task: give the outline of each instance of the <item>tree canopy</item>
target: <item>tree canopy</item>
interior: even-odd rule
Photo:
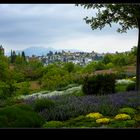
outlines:
[[[96,13],[96,17],[92,17],[90,18],[88,17],[84,18],[84,19],[88,25],[89,23],[90,25],[93,30],[98,28],[101,29],[107,25],[112,26],[112,23],[119,23],[120,27],[117,31],[123,33],[121,32],[125,32],[129,29],[138,28],[138,20],[140,17],[140,4],[79,4],[82,6],[86,9],[95,9],[99,12]],[[78,7],[78,4],[77,5]]]
[[[99,28],[100,30],[106,26],[104,25],[109,25],[111,28],[112,24],[113,23],[117,23],[121,26],[116,30],[121,33],[125,32],[130,29],[137,28],[140,30],[140,4],[126,3],[128,4],[121,3],[113,4],[95,4],[91,3],[89,4],[80,4],[81,7],[82,6],[86,9],[93,9],[97,10],[96,15],[95,17],[90,17],[92,18],[86,17],[84,19],[88,25],[89,24],[93,30],[97,29]],[[137,81],[136,90],[139,91],[140,91],[140,32],[138,35],[138,41],[137,58],[137,66],[136,73]],[[76,4],[77,7],[79,4]]]

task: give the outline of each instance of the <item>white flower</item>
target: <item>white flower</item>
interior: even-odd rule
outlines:
[[[121,80],[116,80],[116,84],[126,84],[135,83],[135,82],[129,79],[119,79]]]

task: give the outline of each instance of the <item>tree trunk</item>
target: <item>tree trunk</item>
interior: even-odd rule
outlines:
[[[138,40],[137,53],[137,57],[136,70],[136,89],[139,94],[140,92],[140,17],[138,20],[137,18],[138,26]]]

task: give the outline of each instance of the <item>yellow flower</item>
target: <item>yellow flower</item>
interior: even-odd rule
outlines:
[[[100,123],[105,124],[109,123],[110,119],[108,118],[100,118],[102,119],[98,119],[97,118],[96,123]]]
[[[115,119],[118,120],[127,120],[132,118],[128,115],[126,114],[125,114],[119,114],[115,116]]]
[[[86,117],[95,118],[93,119],[98,119],[103,117],[103,115],[97,112],[95,113],[90,113],[87,115],[86,116]]]

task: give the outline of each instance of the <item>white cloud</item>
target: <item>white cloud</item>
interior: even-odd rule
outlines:
[[[91,51],[95,51],[100,53],[107,52],[116,52],[116,51],[120,52],[129,51],[132,47],[137,45],[137,40],[136,36],[126,36],[122,34],[123,35],[108,35],[104,36],[104,35],[99,36],[93,35],[87,35],[75,38],[64,38],[60,40],[60,39],[54,43],[52,43],[52,46],[56,48],[64,49],[68,48],[69,49],[73,48],[78,49],[84,51],[90,52]]]
[[[91,51],[93,50],[97,52],[108,52],[123,51],[130,50],[130,48],[137,44],[137,30],[130,31],[126,34],[120,34],[116,33],[117,25],[116,25],[111,28],[106,27],[102,31],[98,30],[92,31],[89,25],[87,25],[83,19],[84,17],[94,15],[95,11],[83,9],[83,7],[77,7],[73,4],[0,4],[0,39],[1,45],[2,43],[8,52],[11,49],[23,49],[32,46],[42,46],[47,47],[71,49],[72,48],[79,49],[85,51]]]

